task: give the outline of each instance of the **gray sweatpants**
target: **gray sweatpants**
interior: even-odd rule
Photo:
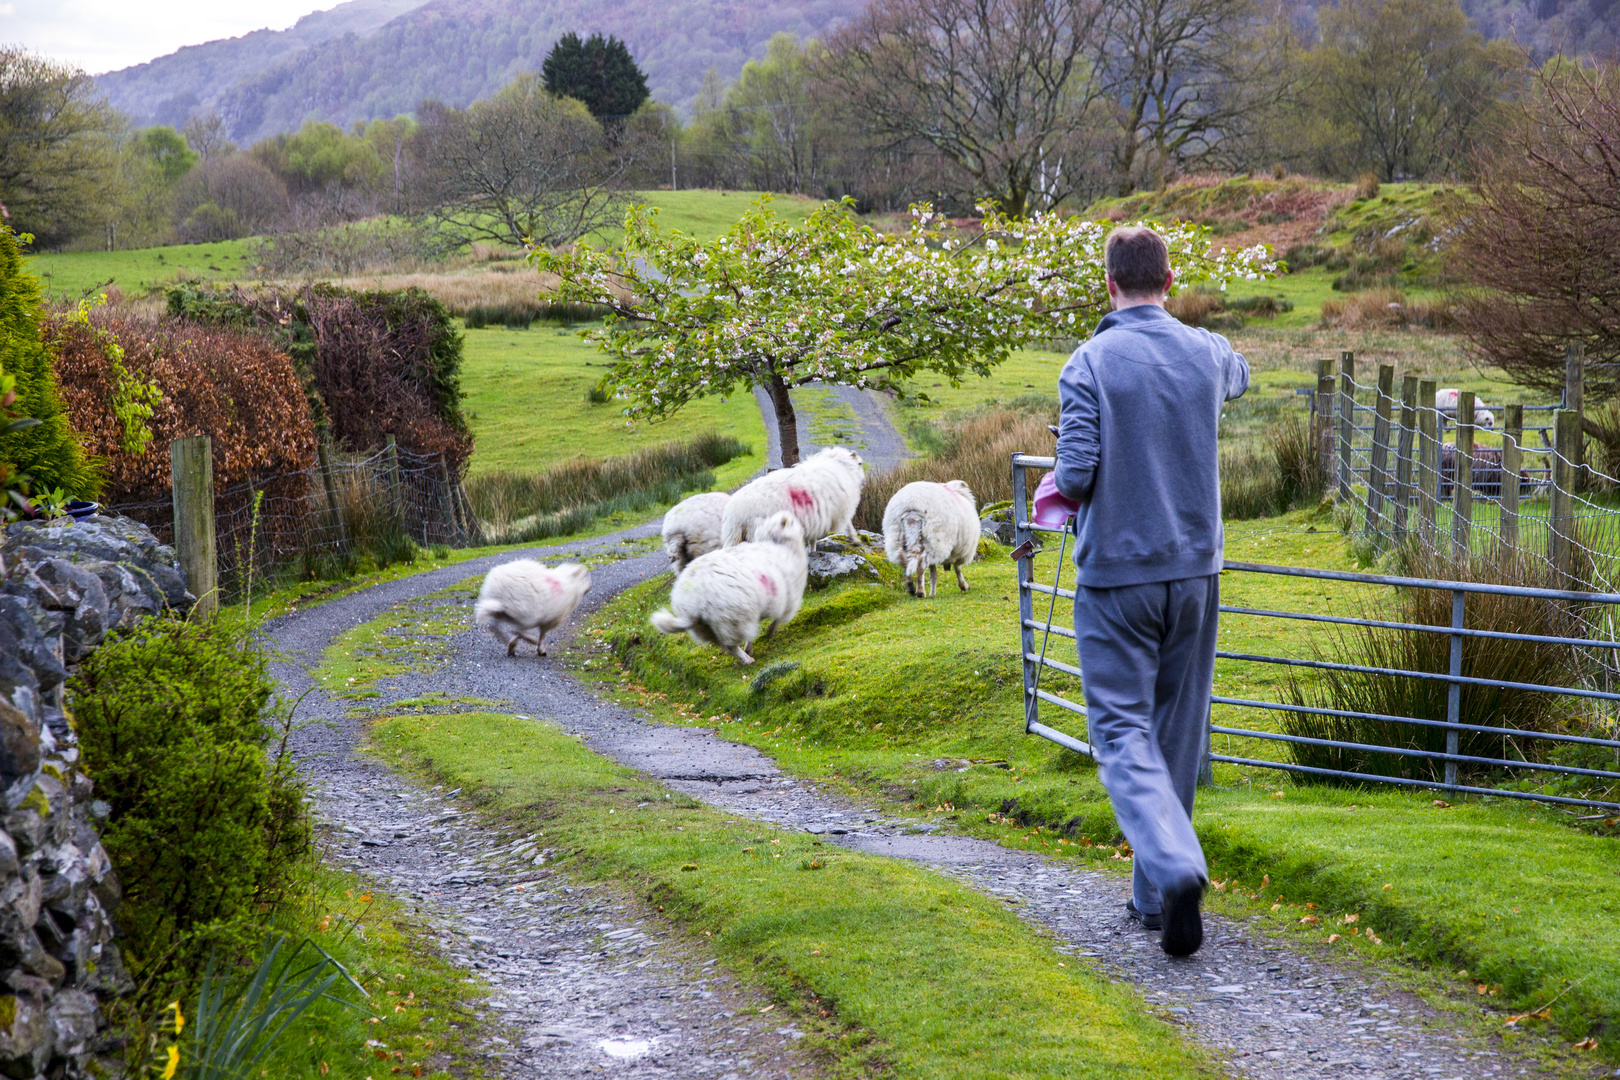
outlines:
[[[1190,819],[1205,740],[1217,637],[1219,575],[1107,589],[1077,588],[1074,617],[1091,740],[1118,824],[1134,852],[1133,899],[1138,910],[1151,914],[1161,912],[1161,893],[1190,880],[1207,881],[1207,865]]]

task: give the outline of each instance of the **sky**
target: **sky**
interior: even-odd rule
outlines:
[[[94,75],[151,60],[187,45],[236,36],[261,28],[286,29],[310,11],[335,7],[335,0],[139,0],[0,0],[0,45],[21,45],[32,51],[76,65]]]

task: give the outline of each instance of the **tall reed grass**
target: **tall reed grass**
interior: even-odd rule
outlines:
[[[1447,682],[1368,672],[1324,670],[1290,679],[1286,695],[1291,704],[1442,722],[1447,719]],[[1464,638],[1461,674],[1511,682],[1578,687],[1590,670],[1590,660],[1572,646],[1513,639]],[[1421,630],[1355,626],[1334,633],[1317,658],[1366,667],[1437,673],[1449,672],[1450,635]],[[1536,731],[1585,733],[1582,713],[1567,698],[1504,686],[1462,685],[1459,719],[1462,723]],[[1463,625],[1471,629],[1546,636],[1583,636],[1583,612],[1563,603],[1516,595],[1468,594]],[[1281,727],[1286,734],[1434,753],[1445,750],[1447,729],[1392,721],[1283,712]],[[1405,554],[1407,572],[1415,576],[1533,587],[1559,587],[1550,570],[1515,552],[1461,562],[1415,548]],[[1443,761],[1367,750],[1290,744],[1291,760],[1300,765],[1438,782],[1444,774]],[[1452,593],[1442,589],[1402,588],[1371,609],[1368,617],[1421,626],[1451,626]],[[1544,761],[1552,743],[1462,730],[1458,746],[1462,755],[1513,760]],[[1460,762],[1459,775],[1466,781],[1486,781],[1503,771],[1497,767]]]
[[[966,481],[979,506],[1012,499],[1011,458],[1014,453],[1052,454],[1055,441],[1047,426],[1056,422],[1056,405],[1049,398],[1038,398],[1012,404],[1028,407],[989,409],[940,426],[921,440],[933,450],[930,456],[912,459],[889,471],[867,478],[855,521],[858,528],[880,531],[883,513],[891,496],[905,484],[921,480],[940,482],[958,479]]]
[[[1296,413],[1280,417],[1266,428],[1260,447],[1251,443],[1222,445],[1220,463],[1222,514],[1226,519],[1239,520],[1275,515],[1319,500],[1325,488],[1325,481],[1307,421]]]
[[[578,459],[541,472],[498,470],[479,474],[466,482],[468,499],[481,524],[486,542],[499,544],[527,542],[575,532],[598,519],[620,511],[635,512],[678,500],[684,493],[713,485],[712,469],[753,451],[738,439],[709,432],[687,443],[672,442],[613,459]]]

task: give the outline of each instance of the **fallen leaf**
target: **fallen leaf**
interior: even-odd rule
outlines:
[[[1381,938],[1380,938],[1369,928],[1366,932],[1366,939],[1376,945],[1380,945],[1383,943]]]
[[[1230,880],[1224,881],[1211,879],[1211,883],[1217,891],[1224,891],[1226,888]]]
[[[1271,911],[1276,911],[1280,909],[1282,905],[1280,903],[1276,903],[1271,906]]]
[[[319,1062],[318,1070],[320,1075],[324,1076],[328,1074],[330,1070],[329,1063],[323,1060]]]
[[[775,1006],[773,1004],[764,1007],[759,1010],[761,1014],[767,1013],[773,1010]]]
[[[1382,886],[1382,891],[1389,891],[1393,889],[1393,883],[1387,883]]]
[[[1280,799],[1284,798],[1284,792],[1280,791],[1272,793],[1271,798],[1276,799]]]
[[[1359,914],[1351,913],[1353,914],[1347,914],[1343,917],[1342,922],[1347,925],[1355,923],[1359,921]]]
[[[1598,1041],[1595,1037],[1589,1037],[1574,1044],[1574,1049],[1585,1051],[1589,1051],[1597,1049]]]
[[[1302,917],[1299,921],[1302,924],[1310,925],[1319,923],[1320,921],[1319,917],[1312,915],[1307,915]]]
[[[369,892],[365,892],[359,898],[359,902],[364,903],[370,903],[372,900],[372,894]]]
[[[1263,876],[1260,888],[1264,889],[1268,887],[1270,883],[1269,873]]]
[[[1476,993],[1481,996],[1487,995],[1489,987],[1485,984],[1481,983],[1476,985]]]
[[[1432,801],[1435,807],[1444,809],[1451,808],[1451,804],[1443,800],[1437,799]]]
[[[374,1056],[379,1060],[388,1060],[390,1055],[386,1050],[378,1049],[374,1049],[373,1052]]]
[[[1329,934],[1327,941],[1333,943],[1341,940],[1341,935],[1337,933]]]
[[[1314,910],[1318,907],[1312,902],[1308,902],[1304,905],[1307,910]]]

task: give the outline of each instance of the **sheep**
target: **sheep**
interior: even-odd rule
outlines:
[[[1460,391],[1456,388],[1441,388],[1436,391],[1435,408],[1441,411],[1456,416],[1459,407]],[[1476,400],[1474,416],[1474,425],[1479,428],[1493,429],[1495,425],[1495,415],[1480,402]]]
[[[963,480],[953,480],[945,484],[918,480],[899,489],[886,506],[882,527],[888,561],[904,567],[908,592],[919,597],[937,595],[937,575],[940,564],[954,569],[960,590],[969,589],[961,569],[977,555],[980,527],[973,494]],[[923,574],[925,566],[929,573],[929,588],[924,591]]]
[[[770,472],[746,484],[732,495],[723,515],[721,530],[722,547],[728,547],[752,539],[760,523],[782,510],[790,512],[800,522],[807,545],[835,533],[854,536],[852,520],[860,498],[864,476],[860,455],[841,446],[824,449],[793,467]]]
[[[475,625],[487,627],[496,638],[507,645],[507,656],[514,656],[519,640],[534,644],[540,657],[547,655],[543,642],[546,633],[565,621],[591,586],[591,572],[583,564],[567,563],[551,569],[536,561],[524,559],[503,564],[492,569],[485,577],[475,609]]]
[[[692,496],[680,502],[664,515],[662,526],[662,536],[664,548],[677,574],[698,557],[720,548],[721,519],[731,496],[725,493],[711,492]]]
[[[741,665],[755,662],[746,649],[758,637],[761,619],[771,619],[767,636],[798,613],[807,581],[807,557],[802,526],[790,512],[779,511],[754,525],[754,539],[699,556],[679,575],[672,590],[669,609],[653,613],[650,622],[661,633],[687,632],[696,642],[717,645],[734,656]]]

